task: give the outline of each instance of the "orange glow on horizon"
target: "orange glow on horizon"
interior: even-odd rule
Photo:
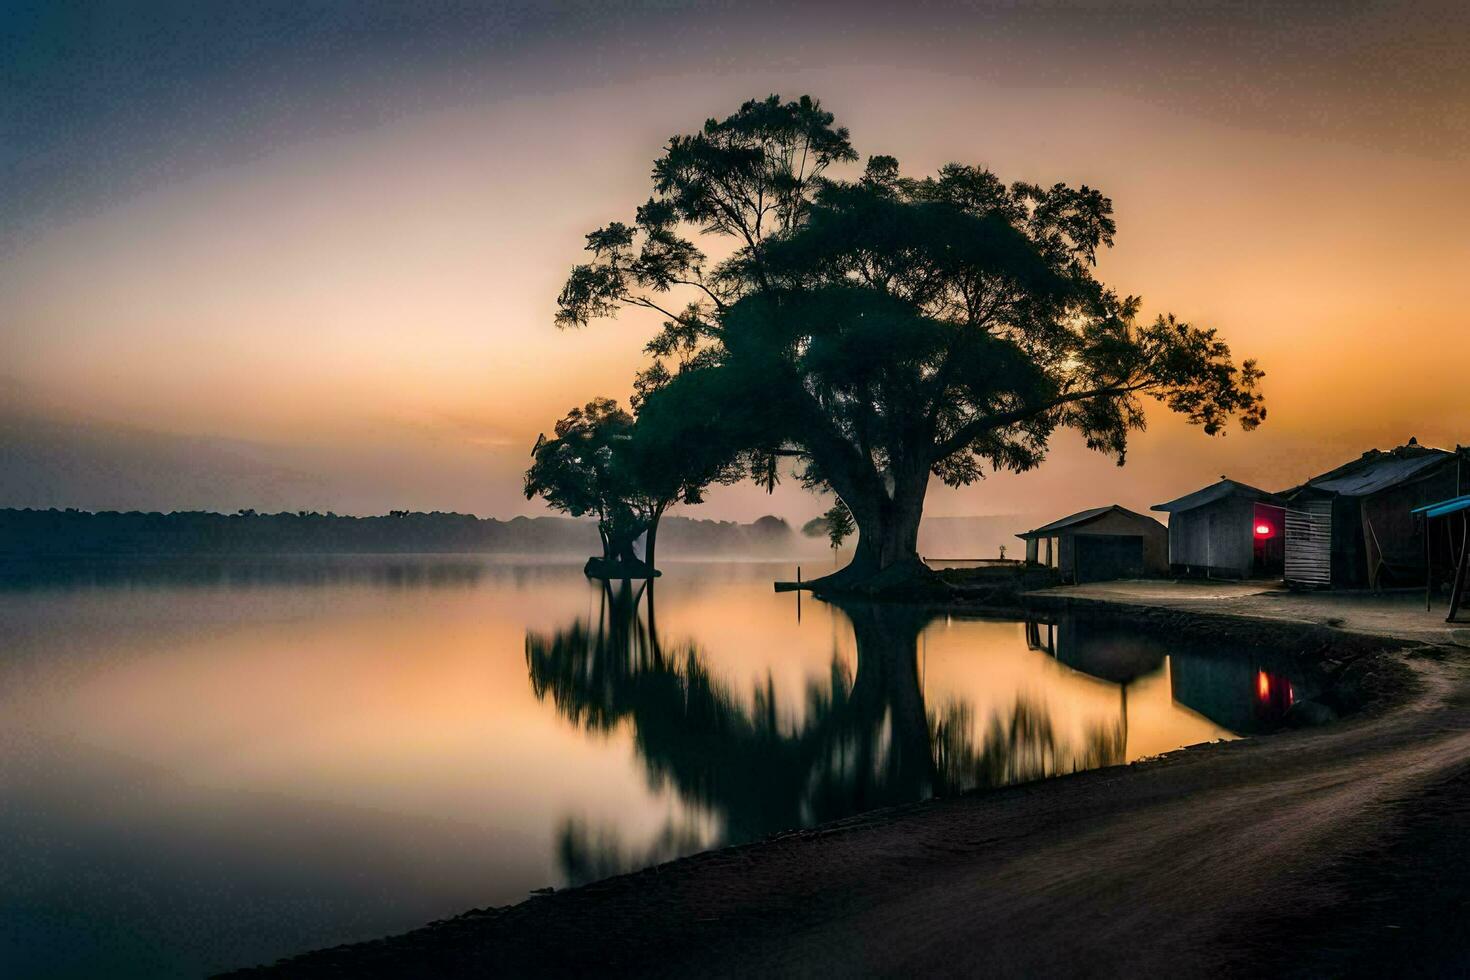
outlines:
[[[569,408],[599,394],[625,399],[657,318],[630,316],[567,332],[551,325],[556,295],[590,228],[628,214],[648,194],[647,169],[669,132],[688,131],[755,91],[815,92],[851,131],[860,153],[896,153],[908,174],[926,175],[950,160],[987,164],[1001,179],[1089,183],[1114,200],[1118,245],[1098,257],[1104,282],[1143,296],[1145,317],[1163,311],[1218,328],[1237,356],[1260,359],[1271,418],[1257,431],[1211,439],[1145,399],[1150,428],[1133,436],[1126,468],[1059,432],[1045,466],[1030,474],[999,473],[964,489],[932,488],[925,513],[1055,516],[1113,501],[1138,511],[1211,482],[1219,472],[1272,491],[1414,434],[1424,444],[1453,446],[1470,438],[1455,358],[1422,358],[1460,336],[1470,285],[1458,272],[1470,202],[1459,191],[1463,167],[1358,141],[1289,135],[1171,111],[1117,93],[1007,89],[977,78],[965,86],[919,68],[897,74],[836,66],[808,71],[644,81],[403,116],[370,130],[328,136],[116,201],[53,226],[0,257],[0,326],[10,398],[41,417],[263,444],[268,462],[318,478],[326,489],[296,505],[364,514],[398,508],[467,510],[486,516],[545,513],[519,493],[528,447]],[[747,520],[772,512],[798,523],[825,506],[789,479],[770,497],[751,484],[715,489],[691,516]],[[65,500],[15,500],[14,505],[108,507],[106,485]],[[1431,215],[1401,206],[1403,186],[1444,204]],[[160,508],[207,505],[206,499],[158,501]],[[1209,246],[1180,249],[1181,235]]]

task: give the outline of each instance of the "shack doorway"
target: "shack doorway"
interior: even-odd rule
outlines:
[[[1253,508],[1252,532],[1253,552],[1252,573],[1254,577],[1269,577],[1278,578],[1283,575],[1285,563],[1285,508],[1257,502]]]
[[[1075,559],[1075,581],[1079,583],[1112,580],[1122,578],[1142,577],[1145,573],[1143,540],[1142,536],[1078,534],[1074,537]]]

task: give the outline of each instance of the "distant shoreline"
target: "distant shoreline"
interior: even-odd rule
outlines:
[[[601,551],[593,520],[557,516],[517,517],[505,520],[451,512],[393,511],[386,515],[354,516],[302,511],[269,514],[246,510],[230,514],[206,511],[151,512],[0,508],[0,560],[17,559],[152,557],[262,557],[360,555],[467,555],[476,554],[586,557]],[[832,560],[826,536],[803,535],[782,518],[767,515],[749,523],[670,515],[661,522],[659,558],[731,558]],[[943,554],[946,559],[973,561],[996,557],[1000,545],[1015,545],[1014,533],[1030,525],[1021,515],[927,518],[920,532],[921,553]]]
[[[595,525],[591,520],[559,517],[517,517],[507,521],[455,513],[393,512],[387,515],[362,517],[307,512],[264,514],[248,510],[230,514],[197,511],[170,513],[0,509],[0,558],[19,559],[51,558],[186,557],[266,557],[356,555],[453,555],[498,554],[587,556],[600,550]],[[689,555],[779,557],[825,553],[825,543],[800,536],[784,520],[771,516],[745,523],[666,516],[660,534],[661,552],[671,558]]]

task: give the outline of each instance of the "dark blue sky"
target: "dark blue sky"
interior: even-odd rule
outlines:
[[[250,2],[55,3],[14,0],[0,7],[0,185],[0,220],[11,233],[92,203],[225,162],[244,160],[295,140],[374,124],[415,108],[413,93],[426,103],[478,98],[488,86],[502,96],[646,75],[666,60],[704,59],[712,71],[767,63],[785,68],[850,41],[855,56],[890,64],[929,60],[992,72],[1033,82],[1094,85],[1251,122],[1389,141],[1428,155],[1459,155],[1470,145],[1470,126],[1458,111],[1470,79],[1470,4],[1341,2],[1011,2],[799,5],[753,3],[609,2]],[[982,42],[1015,42],[1014,61]]]
[[[477,62],[493,64],[569,25],[590,23],[585,15],[549,12],[530,4],[221,2],[59,3],[10,2],[0,8],[4,97],[0,179],[6,187],[0,221],[29,223],[36,218],[225,162],[269,151],[273,146],[327,131],[370,125],[406,108],[403,98],[384,99],[384,93],[417,83],[425,72],[461,70]]]

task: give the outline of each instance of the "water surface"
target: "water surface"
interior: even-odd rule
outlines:
[[[537,887],[578,883],[703,849],[940,794],[1129,761],[1189,744],[1270,729],[1310,682],[1262,653],[1199,648],[1072,619],[1047,623],[958,618],[893,607],[831,605],[771,589],[792,567],[759,563],[672,563],[652,591],[589,584],[575,563],[392,557],[239,562],[167,561],[12,568],[0,575],[0,958],[4,975],[192,975],[397,931],[474,907],[515,902]]]

